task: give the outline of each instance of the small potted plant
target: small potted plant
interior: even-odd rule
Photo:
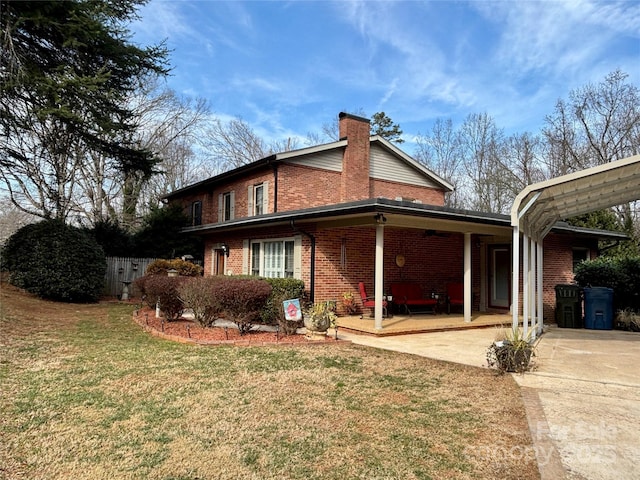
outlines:
[[[334,311],[335,307],[335,302],[319,302],[313,304],[310,308],[306,310],[304,317],[304,324],[307,330],[307,338],[314,340],[318,340],[323,339],[326,335],[327,330],[331,327],[335,327],[337,316]]]
[[[486,354],[487,363],[490,368],[497,368],[501,373],[508,372],[513,372],[522,373],[529,370],[531,357],[534,355],[534,346],[531,341],[531,331],[525,336],[518,327],[505,332],[500,339],[496,339],[489,347]]]
[[[342,304],[347,315],[354,315],[357,311],[357,307],[356,303],[355,298],[352,292],[344,292],[342,295]]]

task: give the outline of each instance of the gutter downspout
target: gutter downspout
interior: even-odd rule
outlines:
[[[315,293],[315,264],[316,242],[316,238],[312,235],[305,231],[295,226],[293,218],[290,221],[291,228],[295,231],[293,232],[298,232],[306,236],[310,239],[311,243],[310,276],[310,289],[309,295],[311,303],[315,302],[314,301]]]

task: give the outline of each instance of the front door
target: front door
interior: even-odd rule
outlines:
[[[215,261],[214,266],[214,270],[213,275],[225,275],[225,254],[224,250],[220,249],[214,250],[215,256],[214,254]]]
[[[496,308],[509,308],[511,297],[511,250],[509,245],[492,245],[489,249],[489,276],[489,307]]]

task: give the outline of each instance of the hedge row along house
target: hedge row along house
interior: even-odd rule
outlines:
[[[205,246],[204,257],[205,275],[242,274],[303,279],[311,301],[338,300],[348,291],[360,300],[359,283],[363,282],[369,295],[375,298],[375,329],[382,330],[383,297],[391,292],[391,285],[403,282],[417,283],[425,296],[445,292],[449,284],[464,284],[464,320],[471,321],[474,314],[487,312],[508,313],[513,304],[512,260],[513,244],[511,217],[507,215],[456,209],[445,207],[445,194],[453,189],[452,185],[429,170],[384,138],[370,135],[370,120],[345,113],[339,113],[339,141],[273,155],[175,191],[165,197],[166,202],[179,202],[191,218],[191,224],[184,232],[203,236]],[[598,240],[623,240],[624,234],[572,227],[560,222],[554,224],[544,241],[544,280],[542,292],[545,318],[552,319],[555,302],[555,284],[572,282],[574,264],[598,255]]]

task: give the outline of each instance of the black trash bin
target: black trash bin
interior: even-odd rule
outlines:
[[[611,330],[613,327],[613,289],[605,287],[584,287],[585,316],[584,323],[585,328],[590,329]]]
[[[582,312],[581,291],[580,286],[568,284],[560,284],[555,286],[556,296],[556,305],[555,316],[558,327],[565,328],[582,328]]]

